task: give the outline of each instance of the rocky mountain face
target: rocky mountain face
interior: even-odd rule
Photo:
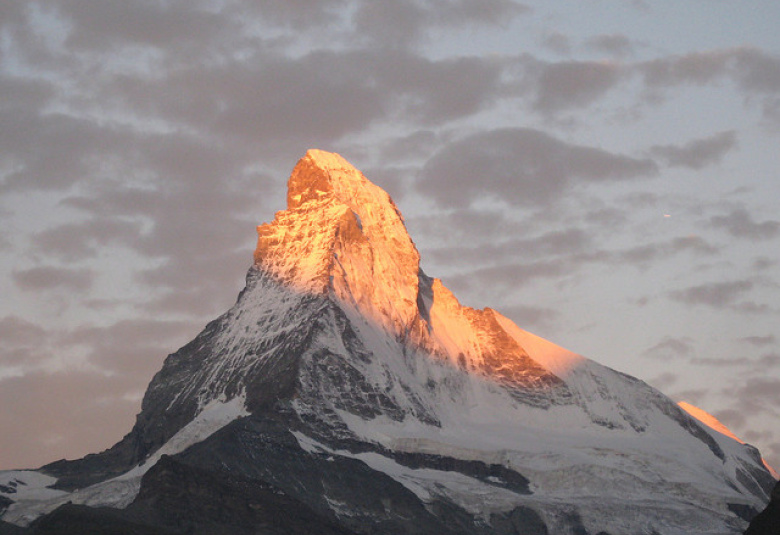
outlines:
[[[780,532],[780,481],[775,486],[771,494],[771,498],[769,503],[764,510],[752,519],[748,528],[745,532],[745,535],[778,535]]]
[[[112,449],[74,461],[58,461],[33,472],[0,472],[2,519],[0,533],[324,533],[515,534],[740,533],[767,502],[774,482],[755,449],[707,426],[648,385],[528,333],[492,309],[476,310],[462,305],[443,284],[420,270],[420,257],[391,198],[339,155],[313,150],[298,162],[289,180],[287,206],[272,222],[258,227],[258,243],[245,287],[234,306],[168,359],[150,383],[133,430]]]

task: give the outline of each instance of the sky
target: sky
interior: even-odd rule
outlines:
[[[366,0],[15,0],[0,3],[0,402],[0,469],[27,468],[108,448],[131,429],[147,384],[166,358],[234,303],[251,263],[257,227],[284,208],[288,173],[309,147],[338,152],[392,195],[421,254],[424,271],[442,280],[466,306],[496,308],[525,329],[594,360],[647,381],[671,397],[704,408],[780,467],[780,149],[780,4],[775,0],[396,0],[385,2]]]

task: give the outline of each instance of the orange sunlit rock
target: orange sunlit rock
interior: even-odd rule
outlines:
[[[738,437],[720,421],[715,417],[702,409],[684,401],[679,401],[678,405],[689,414],[712,429],[742,444],[746,443]],[[768,464],[766,460],[762,459],[765,466],[775,479],[780,479],[780,475],[773,467]]]

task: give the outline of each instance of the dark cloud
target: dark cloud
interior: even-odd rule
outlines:
[[[664,161],[669,166],[683,167],[698,169],[720,162],[727,152],[733,149],[737,143],[735,131],[726,131],[701,139],[690,141],[682,146],[670,145],[659,145],[651,148],[651,153]]]
[[[89,289],[96,275],[89,269],[82,269],[48,266],[40,266],[23,270],[14,271],[12,275],[14,282],[22,289],[32,291],[59,289],[79,292]]]
[[[576,182],[593,182],[614,181],[655,175],[657,169],[653,161],[612,154],[600,149],[566,143],[538,130],[526,129],[499,129],[475,134],[450,144],[439,151],[425,164],[418,185],[418,190],[445,206],[462,207],[481,197],[497,199],[512,205],[529,206],[553,202]]]
[[[609,54],[613,56],[623,58],[633,54],[634,48],[632,41],[626,36],[622,34],[606,34],[593,37],[587,40],[587,46],[597,51]]]
[[[653,346],[643,352],[643,356],[654,359],[669,361],[689,357],[693,351],[693,340],[687,337],[674,337],[668,336]]]
[[[683,303],[695,305],[704,305],[719,308],[733,305],[737,299],[752,289],[754,285],[751,281],[745,280],[737,280],[733,281],[710,283],[692,286],[682,290],[675,291],[670,293],[670,297],[675,300]]]
[[[761,222],[755,222],[751,214],[745,208],[737,208],[732,210],[729,214],[720,216],[714,216],[710,219],[710,223],[713,227],[723,229],[735,237],[756,240],[772,239],[780,234],[780,221],[769,220]]]

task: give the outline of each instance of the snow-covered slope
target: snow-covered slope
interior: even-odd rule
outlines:
[[[338,155],[312,150],[295,166],[288,185],[288,208],[258,230],[258,244],[246,284],[236,304],[189,344],[170,356],[149,386],[134,430],[110,451],[91,458],[44,467],[44,471],[61,477],[60,487],[88,486],[80,491],[12,505],[3,519],[21,523],[67,499],[82,503],[124,506],[133,501],[142,473],[165,453],[182,455],[194,463],[270,481],[299,500],[359,532],[365,518],[399,522],[390,512],[370,509],[333,479],[328,463],[354,464],[399,484],[390,500],[412,500],[422,505],[403,514],[433,515],[417,525],[444,526],[452,532],[509,533],[507,521],[545,527],[550,533],[738,533],[746,524],[745,519],[765,505],[773,482],[755,449],[705,426],[652,387],[524,331],[493,309],[476,310],[462,305],[442,283],[421,272],[419,254],[406,231],[401,214],[388,195]],[[312,463],[306,475],[297,475],[285,453],[293,450],[301,463]],[[283,422],[282,431],[256,431],[261,422]],[[239,442],[242,451],[219,446]]]

